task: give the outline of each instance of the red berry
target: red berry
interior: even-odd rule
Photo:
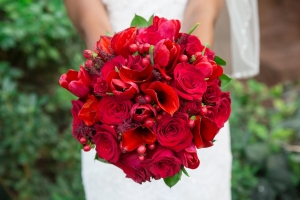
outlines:
[[[138,49],[138,48],[137,44],[133,44],[129,45],[129,50],[131,53],[135,53]]]
[[[87,141],[87,139],[83,137],[81,137],[79,141],[81,144],[85,144]]]
[[[116,125],[111,125],[109,126],[113,129],[116,129]]]
[[[86,153],[87,152],[91,150],[91,146],[89,145],[85,145],[83,149]]]
[[[181,55],[179,58],[180,62],[187,62],[188,61],[188,57],[185,55]]]
[[[146,54],[146,51],[148,53],[149,52],[150,44],[146,43],[143,45],[143,50]]]
[[[150,128],[153,127],[153,126],[155,123],[154,119],[152,118],[147,118],[144,122],[145,125]]]
[[[191,129],[194,128],[195,124],[195,120],[190,119],[189,118],[188,125]]]
[[[142,60],[142,65],[143,67],[147,67],[150,63],[150,59],[146,57],[145,56]]]
[[[142,54],[144,53],[144,48],[143,47],[144,45],[142,43],[140,46],[139,44],[138,51],[141,55]]]
[[[144,56],[150,60],[150,54],[146,54],[148,55]]]
[[[159,106],[157,103],[154,107],[157,112],[160,112],[162,110],[160,106]]]
[[[137,150],[138,154],[142,155],[143,154],[146,152],[146,147],[143,145],[142,145],[138,147]]]
[[[205,106],[201,108],[201,113],[203,114],[207,114],[208,111],[206,107]]]
[[[146,103],[150,104],[152,100],[151,96],[147,95],[145,95],[144,98],[146,102]]]
[[[140,161],[144,161],[145,158],[144,155],[139,155],[139,159]]]
[[[83,56],[87,59],[92,59],[93,58],[93,54],[91,50],[84,50],[83,52]]]
[[[156,119],[157,122],[161,121],[161,120],[163,116],[162,114],[158,114],[155,119]]]
[[[198,58],[202,56],[202,52],[197,52],[194,54],[196,58]]]
[[[139,99],[144,96],[140,94],[137,94],[135,97],[135,101],[138,102],[139,102]]]
[[[152,150],[156,147],[155,144],[151,144],[147,146],[148,148],[148,149]]]
[[[90,60],[86,60],[85,65],[86,68],[90,68],[94,67],[94,65],[92,61]]]

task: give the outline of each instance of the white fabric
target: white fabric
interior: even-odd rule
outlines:
[[[257,4],[257,0],[226,0],[228,11],[230,17],[231,27],[232,58],[233,70],[232,76],[236,78],[248,78],[255,75],[259,74],[259,54],[260,50],[259,31],[258,11]]]
[[[102,163],[98,161],[94,161],[95,151],[86,152],[82,152],[82,177],[87,200],[156,200],[180,200],[184,199],[193,200],[227,200],[231,199],[230,187],[231,175],[231,158],[229,128],[228,124],[217,134],[215,145],[210,148],[197,150],[200,161],[200,167],[195,170],[187,169],[191,177],[182,176],[182,180],[177,185],[170,189],[164,184],[163,180],[156,181],[154,180],[150,183],[144,183],[140,185],[125,177],[123,171],[111,165]],[[119,31],[128,27],[135,13],[148,19],[153,13],[157,15],[170,19],[174,18],[182,20],[183,14],[187,1],[185,0],[137,0],[133,1],[127,0],[102,0],[106,5],[114,31]]]

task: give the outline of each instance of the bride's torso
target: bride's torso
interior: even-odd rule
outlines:
[[[107,10],[113,30],[117,32],[124,29],[128,27],[135,14],[139,15],[147,19],[152,15],[156,15],[164,17],[168,19],[178,19],[182,21],[185,8],[188,0],[101,0],[106,6]]]

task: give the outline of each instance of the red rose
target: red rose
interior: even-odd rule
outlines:
[[[155,151],[153,155],[148,159],[147,159],[143,162],[144,166],[146,166],[150,174],[156,179],[164,178],[173,176],[179,172],[181,168],[182,162],[179,158],[176,157],[174,151],[173,151],[169,149],[159,146],[153,151]]]
[[[195,100],[197,101],[187,101],[183,103],[183,107],[182,111],[192,115],[196,115],[200,114],[200,113],[202,106],[202,102],[199,100]]]
[[[178,152],[190,146],[193,138],[191,131],[188,125],[187,120],[188,118],[177,115],[175,115],[172,117],[169,115],[165,115],[162,120],[159,121],[161,122],[156,123],[153,129],[154,133],[155,133],[158,141],[161,145],[169,148],[174,150]]]
[[[123,100],[115,97],[107,96],[103,98],[102,98],[99,103],[100,121],[103,123],[112,125],[110,124],[118,125],[130,118],[130,111],[133,104],[130,100]]]
[[[186,63],[181,63],[176,66],[174,70],[174,79],[175,79],[172,83],[172,85],[175,89],[180,97],[187,100],[201,100],[203,94],[206,90],[207,84],[203,75],[200,70],[199,70],[193,66],[185,62]]]
[[[72,107],[71,112],[73,117],[72,128],[72,133],[74,137],[77,137],[76,131],[78,127],[82,126],[83,125],[83,121],[78,117],[78,114],[84,104],[82,101],[78,100],[72,100],[71,103],[72,103]],[[79,139],[78,137],[77,139]]]
[[[229,92],[222,92],[220,97],[220,101],[217,109],[218,111],[216,115],[215,116],[215,121],[218,127],[221,128],[225,125],[224,124],[229,118],[231,111],[231,101]]]
[[[212,65],[208,60],[206,56],[201,56],[197,58],[192,64],[193,65],[198,69],[201,71],[205,78],[207,78],[211,77],[211,76],[213,72],[213,67]]]
[[[194,144],[192,142],[191,146],[179,152],[178,154],[182,161],[184,166],[191,169],[196,169],[200,164],[200,162],[197,155],[197,151]]]
[[[70,69],[67,73],[62,75],[60,78],[59,82],[62,87],[68,90],[76,96],[80,98],[82,98],[86,97],[89,93],[90,91],[89,86],[91,85],[91,81],[88,73],[81,65],[80,67],[80,71],[78,72],[74,70]]]
[[[105,80],[101,77],[96,77],[95,79],[95,83],[93,85],[94,89],[94,93],[97,95],[104,96],[106,96],[106,92],[108,92],[108,86]]]
[[[118,160],[121,153],[117,140],[117,134],[114,129],[109,126],[105,124],[99,125],[97,124],[94,126],[96,130],[96,134],[94,135],[93,140],[96,146],[96,150],[99,157],[106,160],[107,161],[112,163],[116,163]]]
[[[220,88],[216,83],[212,82],[207,82],[208,86],[207,84],[207,89],[203,96],[203,100],[206,105],[216,105],[218,104],[220,100],[221,90]]]
[[[141,184],[143,182],[149,181],[150,183],[150,176],[143,167],[140,160],[139,161],[139,156],[137,152],[133,151],[128,153],[122,154],[117,163],[115,163],[116,166],[123,170],[123,171],[126,175],[127,178],[130,178],[136,182]]]

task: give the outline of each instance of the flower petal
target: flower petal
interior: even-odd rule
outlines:
[[[150,65],[148,65],[141,71],[129,69],[128,67],[123,66],[120,68],[120,72],[119,74],[122,80],[126,82],[142,83],[147,82],[151,80],[152,80],[153,76],[152,71],[153,71],[153,67]]]
[[[126,29],[123,31],[119,32],[113,36],[112,40],[111,41],[111,46],[114,51],[117,55],[122,55],[123,57],[127,57],[131,54],[129,50],[128,49],[129,45],[133,44],[135,42],[136,34],[137,30],[136,27],[131,27],[127,29]]]
[[[150,129],[145,126],[139,126],[135,128],[124,132],[123,131],[122,138],[122,148],[127,151],[132,151],[141,145],[146,144],[152,144],[156,141],[156,137],[154,133]]]
[[[153,81],[155,82],[143,84],[141,87],[142,91],[146,94],[152,97],[164,111],[172,115],[179,109],[179,98],[175,90],[170,86],[164,83],[157,81]]]

